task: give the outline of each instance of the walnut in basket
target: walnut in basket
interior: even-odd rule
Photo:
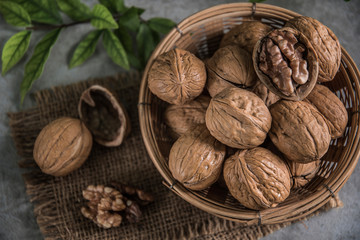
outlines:
[[[263,100],[253,93],[244,89],[232,87],[234,88],[227,88],[215,96],[210,103],[206,113],[206,124],[211,134],[221,142],[230,147],[242,149],[250,148],[258,146],[263,143],[271,126],[271,115]]]
[[[254,48],[253,55],[253,62],[256,73],[262,83],[270,90],[282,98],[297,101],[304,99],[311,91],[315,85],[318,77],[318,62],[317,55],[308,39],[299,31],[291,28],[283,28],[274,30],[267,34],[265,37],[258,41]]]
[[[304,163],[293,162],[295,161],[290,161],[285,158],[286,163],[288,164],[291,175],[291,180],[292,188],[296,189],[304,186],[308,183],[314,178],[320,167],[320,160],[315,161],[303,164]]]
[[[290,175],[288,167],[283,160],[269,150],[259,147],[250,149],[240,150],[230,157],[225,160],[223,173],[226,184],[232,196],[238,200],[243,205],[248,208],[258,210],[277,206],[281,202],[285,200],[289,196],[291,187],[290,182]]]
[[[165,109],[164,116],[164,120],[166,124],[170,129],[170,135],[176,139],[183,134],[188,130],[195,127],[199,124],[205,124],[205,113],[211,99],[209,96],[204,95],[200,95],[199,97],[183,105],[170,105]]]
[[[150,91],[162,100],[172,104],[182,105],[192,100],[201,94],[205,85],[206,79],[206,73],[205,64],[193,54],[188,51],[180,49],[173,49],[158,56],[154,61],[148,73],[148,84]]]
[[[222,165],[225,157],[226,147],[212,136],[211,135],[204,124],[198,126],[194,129],[189,130],[174,143],[170,151],[169,160],[169,168],[174,178],[188,188],[194,190],[204,190],[218,180],[222,169]]]
[[[320,113],[324,116],[327,121],[331,135],[332,139],[335,139],[343,135],[348,121],[348,114],[346,109],[344,105],[340,100],[330,89],[323,85],[317,84],[314,88],[312,92],[310,93],[306,99],[319,110]]]
[[[285,26],[297,29],[298,31],[302,32],[312,45],[314,49],[318,55],[319,67],[319,71],[318,82],[325,82],[333,80],[334,77],[339,68],[341,60],[341,47],[339,42],[335,34],[327,27],[321,23],[317,20],[313,18],[305,16],[299,16],[291,19],[287,22]]]
[[[278,149],[290,160],[302,163],[306,163],[318,160],[327,152],[331,139],[330,132],[325,119],[319,111],[313,106],[311,104],[304,101],[297,101],[281,100],[271,106],[270,110],[272,117],[272,125],[269,134],[271,140]]]

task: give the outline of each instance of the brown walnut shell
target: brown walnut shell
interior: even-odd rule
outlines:
[[[324,116],[327,121],[331,135],[332,139],[335,139],[343,135],[348,121],[348,114],[346,109],[344,105],[338,97],[329,89],[325,86],[318,84],[314,88],[312,92],[308,95],[307,100],[318,109],[320,113]]]
[[[331,138],[326,121],[320,112],[315,107],[308,103],[303,101],[295,101],[281,100],[271,106],[270,110],[272,117],[272,125],[269,134],[271,140],[278,149],[290,160],[302,163],[306,163],[318,160],[327,152]]]
[[[289,169],[284,161],[270,151],[264,148],[258,147],[252,149],[240,150],[232,156],[225,160],[223,172],[224,177],[229,190],[232,196],[238,200],[244,206],[251,209],[259,210],[272,207],[276,207],[279,203],[283,202],[289,195],[291,186]]]
[[[222,169],[222,165],[225,157],[226,147],[221,143],[211,136],[205,125],[199,125],[194,129],[190,130],[180,137],[173,145],[170,151],[169,160],[169,168],[174,178],[188,188],[194,190],[204,190],[218,180]]]
[[[64,176],[77,169],[82,165],[89,156],[92,146],[92,136],[90,132],[80,120],[68,117],[62,117],[53,121],[44,127],[36,139],[33,152],[34,159],[37,164],[44,173],[55,176]]]
[[[270,90],[280,97],[285,99],[298,101],[304,99],[311,91],[315,85],[318,77],[318,64],[317,55],[308,39],[300,32],[291,28],[284,28],[274,30],[267,34],[265,37],[258,41],[254,48],[253,57],[253,62],[256,73],[262,83]]]
[[[205,124],[205,113],[211,99],[209,96],[201,95],[194,100],[183,105],[169,105],[166,109],[164,113],[164,120],[166,125],[170,127],[171,133],[170,133],[174,138],[178,138],[188,130],[193,128],[200,124]]]
[[[250,21],[248,22],[244,22],[240,25],[235,26],[227,33],[223,37],[220,43],[220,47],[224,47],[228,45],[235,44],[246,50],[251,54],[255,45],[257,41],[263,37],[272,30],[272,27],[259,21]]]
[[[291,175],[291,180],[292,180],[291,184],[294,189],[302,187],[309,183],[316,175],[320,167],[320,160],[311,162],[309,163],[305,163],[305,164],[287,160],[285,159],[286,163],[288,164]]]
[[[148,84],[150,91],[162,100],[172,104],[181,105],[192,100],[201,94],[205,85],[206,79],[206,71],[205,64],[193,54],[185,50],[179,49],[173,49],[158,56],[154,61],[149,71],[148,78]]]
[[[224,80],[228,82],[244,86],[245,87],[253,86],[257,79],[252,63],[251,55],[243,49],[235,45],[230,45],[225,47],[218,49],[214,54],[206,63],[207,70],[208,74],[208,78],[219,78],[218,82],[219,81]]]
[[[130,124],[130,120],[126,110],[123,106],[117,99],[116,95],[108,90],[107,88],[97,85],[93,85],[84,91],[81,96],[78,106],[78,111],[80,118],[91,132],[93,135],[96,142],[102,145],[109,147],[119,146],[130,132],[131,128]]]
[[[264,102],[252,92],[239,88],[227,88],[218,94],[212,99],[206,112],[206,125],[213,136],[221,142],[228,146],[235,148],[243,149],[255,147],[263,143],[271,126],[271,116],[269,111]]]
[[[319,65],[319,71],[318,82],[325,82],[333,80],[339,68],[341,60],[341,47],[337,37],[330,29],[321,23],[317,20],[313,18],[304,16],[299,16],[291,19],[287,22],[285,26],[294,28],[303,33],[310,42],[317,53],[318,57]]]
[[[275,94],[266,87],[262,82],[258,80],[254,86],[252,88],[252,92],[254,93],[263,100],[266,106],[268,107],[275,103],[281,99],[278,95]]]

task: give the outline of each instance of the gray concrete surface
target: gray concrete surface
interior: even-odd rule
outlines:
[[[32,52],[28,52],[22,61],[5,76],[0,77],[0,178],[0,240],[27,239],[43,239],[36,222],[33,213],[33,205],[29,203],[21,175],[21,171],[16,164],[20,160],[10,135],[6,112],[21,110],[19,103],[19,87],[23,76],[25,61],[30,58]],[[279,239],[360,239],[360,170],[358,165],[351,177],[339,193],[344,205],[343,209],[335,209],[305,221],[280,230],[264,238],[268,240]],[[91,77],[106,76],[121,71],[107,56],[102,46],[98,46],[94,56],[82,66],[69,70],[67,66],[69,59],[69,53],[82,36],[92,28],[88,23],[67,29],[63,31],[50,56],[43,75],[34,85],[31,91],[33,92],[53,86],[73,83]],[[308,16],[316,18],[332,29],[339,39],[341,43],[350,54],[358,66],[360,66],[360,53],[359,49],[360,31],[360,0],[352,0],[348,2],[341,0],[319,0],[315,1],[289,0],[269,0],[264,2],[286,8]],[[133,5],[147,9],[144,15],[145,19],[156,16],[170,18],[177,22],[198,11],[215,5],[232,1],[211,0],[205,1],[181,0],[176,1],[164,0],[126,0],[126,5]],[[2,48],[6,40],[18,30],[6,24],[2,17],[0,17],[0,44]],[[33,35],[30,47],[32,49],[43,33],[38,31]],[[32,98],[27,96],[23,109],[29,108],[34,105]],[[95,0],[82,1],[91,6],[95,4]]]

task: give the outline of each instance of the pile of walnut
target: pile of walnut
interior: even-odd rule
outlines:
[[[331,30],[316,20],[309,17],[299,16],[287,22],[284,28],[276,29],[257,21],[249,21],[235,27],[225,34],[220,44],[220,48],[205,63],[186,50],[174,49],[159,56],[149,70],[148,85],[153,94],[170,104],[164,114],[165,122],[171,130],[171,135],[177,139],[171,149],[169,157],[169,168],[175,179],[191,190],[204,190],[217,181],[222,172],[230,193],[244,206],[253,209],[262,209],[276,206],[289,196],[291,188],[299,188],[308,183],[317,173],[321,159],[327,151],[331,140],[342,136],[347,125],[348,117],[346,109],[337,96],[321,83],[332,81],[340,66],[341,48],[338,40]]]
[[[141,218],[141,214],[140,207],[148,204],[155,200],[151,194],[147,193],[142,190],[116,182],[112,182],[110,187],[106,187],[102,185],[95,186],[89,185],[83,192],[83,197],[88,201],[86,206],[81,208],[81,212],[85,217],[90,219],[100,227],[108,229],[108,228],[121,226],[120,225],[123,219],[123,214],[130,223],[138,222]]]

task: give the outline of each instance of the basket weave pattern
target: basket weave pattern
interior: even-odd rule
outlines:
[[[291,193],[285,201],[274,208],[258,211],[247,209],[231,196],[227,190],[215,184],[208,189],[201,191],[194,191],[187,189],[174,180],[168,167],[168,155],[173,142],[167,133],[167,127],[164,123],[162,116],[167,104],[159,99],[150,92],[147,86],[147,74],[154,60],[157,56],[174,48],[186,49],[202,59],[209,58],[218,48],[222,36],[234,26],[247,21],[261,21],[275,28],[281,28],[288,19],[300,15],[285,9],[265,4],[235,3],[221,5],[204,10],[185,19],[163,39],[153,53],[144,72],[139,99],[139,113],[140,123],[143,139],[148,152],[154,164],[163,177],[165,185],[185,200],[205,211],[220,217],[241,222],[247,225],[281,223],[295,220],[308,215],[321,207],[340,190],[352,173],[357,163],[360,153],[359,117],[360,75],[359,71],[351,58],[344,48],[342,48],[342,60],[340,68],[334,80],[325,84],[339,97],[347,108],[349,116],[349,120],[344,136],[331,142],[329,150],[322,159],[320,169],[315,178],[307,185]]]

